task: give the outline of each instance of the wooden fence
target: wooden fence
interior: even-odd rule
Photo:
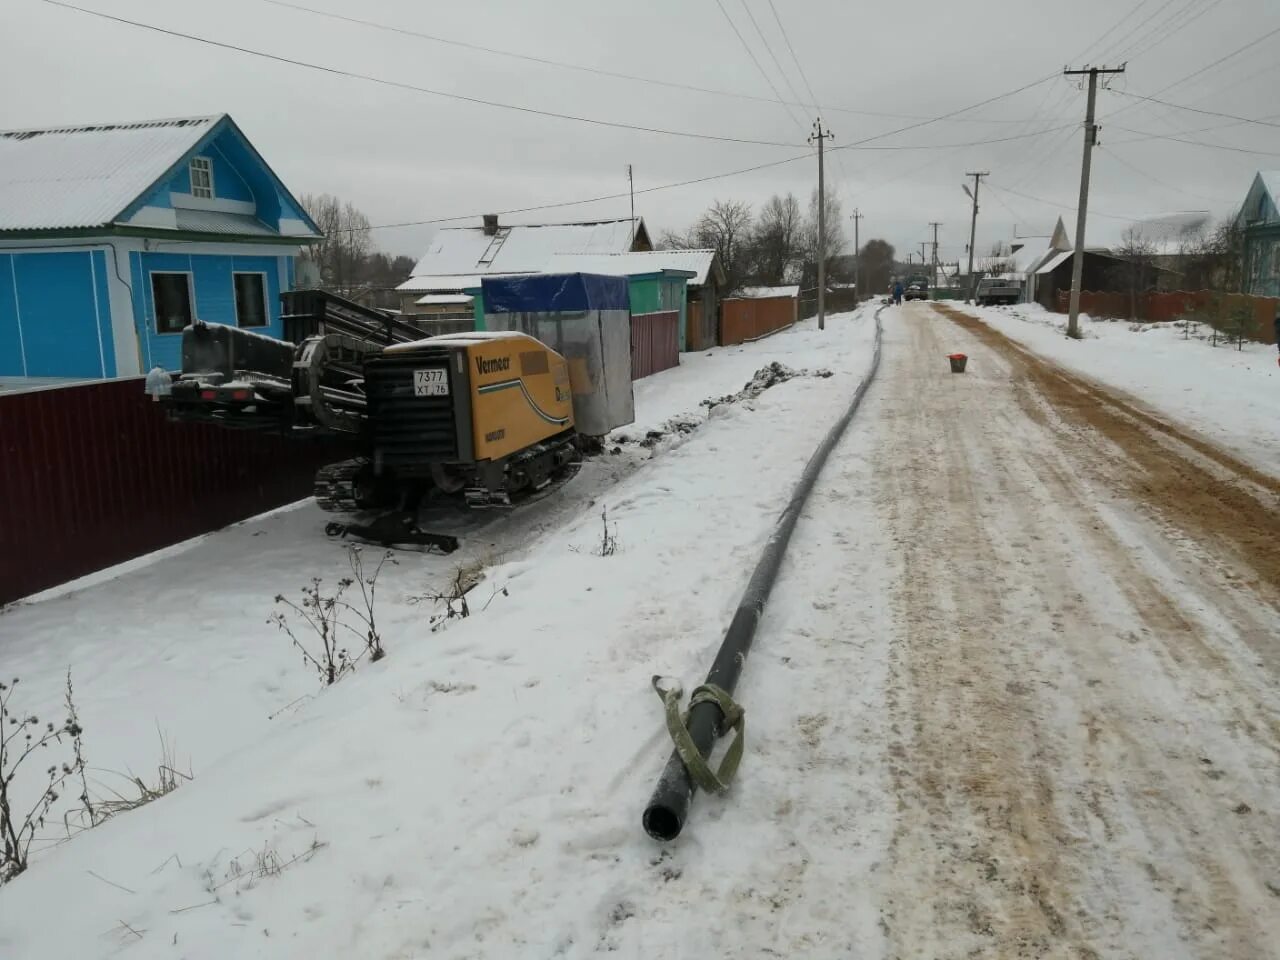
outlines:
[[[708,349],[716,345],[716,327],[714,316],[709,323],[704,315],[704,304],[699,301],[692,301],[687,304],[686,321],[686,351],[699,351]]]
[[[166,421],[160,406],[144,394],[142,379],[134,378],[0,395],[0,604],[219,528],[309,495],[316,466],[352,455],[335,442],[294,440],[281,436]]]
[[[798,317],[798,300],[793,297],[772,297],[768,298],[729,298],[722,301],[721,311],[720,338],[721,345],[728,346],[756,339],[795,323]]]
[[[636,380],[679,365],[679,311],[632,314],[631,325],[632,380]]]
[[[1168,322],[1186,317],[1190,317],[1229,330],[1237,313],[1242,312],[1247,315],[1248,337],[1267,343],[1275,343],[1274,319],[1280,298],[1258,297],[1241,294],[1225,294],[1207,291],[1143,292],[1132,301],[1129,293],[1082,291],[1080,311],[1094,317],[1134,319],[1140,322]],[[1066,313],[1069,308],[1069,291],[1057,291],[1057,312]]]

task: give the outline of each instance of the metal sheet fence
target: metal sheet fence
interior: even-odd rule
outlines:
[[[671,311],[631,315],[632,380],[636,380],[676,366],[679,362],[679,331],[680,311]]]
[[[0,395],[0,604],[210,531],[307,496],[316,466],[351,455],[335,441],[296,441],[285,437],[166,421],[159,405],[143,394],[142,379],[126,379]]]
[[[1267,343],[1275,343],[1274,319],[1280,298],[1260,297],[1238,294],[1203,291],[1145,292],[1132,299],[1130,294],[1122,292],[1082,291],[1080,309],[1091,316],[1122,319],[1134,318],[1141,322],[1168,322],[1186,317],[1224,329],[1234,329],[1234,318],[1239,314],[1245,316],[1246,336]],[[1069,291],[1057,291],[1058,312],[1067,313],[1069,306]]]
[[[756,339],[795,323],[798,317],[798,300],[791,297],[769,298],[731,298],[723,300],[720,335],[721,346],[729,346]]]

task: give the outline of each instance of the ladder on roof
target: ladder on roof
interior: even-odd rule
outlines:
[[[510,227],[499,227],[490,242],[485,251],[476,263],[479,265],[489,265],[496,257],[506,239],[510,233]]]

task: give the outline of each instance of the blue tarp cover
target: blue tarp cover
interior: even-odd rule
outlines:
[[[591,310],[629,310],[629,286],[627,277],[572,273],[568,274],[541,274],[522,277],[481,279],[485,313],[521,313],[576,312]]]

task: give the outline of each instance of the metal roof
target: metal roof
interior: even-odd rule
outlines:
[[[717,253],[712,249],[672,249],[668,250],[610,253],[570,253],[558,252],[549,257],[546,272],[580,272],[630,276],[655,272],[666,269],[691,273],[695,275],[688,281],[690,286],[705,286]]]
[[[248,236],[281,237],[278,233],[269,228],[255,217],[250,215],[216,211],[184,209],[175,209],[177,229],[191,232],[237,236],[241,237]]]
[[[222,119],[222,115],[131,123],[0,132],[0,231],[97,227],[110,224],[204,137]]]
[[[429,294],[415,300],[415,304],[424,305],[472,304],[474,301],[474,296],[463,294]]]
[[[499,226],[494,234],[487,234],[483,227],[454,227],[440,230],[412,271],[412,277],[427,276],[509,273],[535,273],[543,271],[550,255],[561,253],[621,253],[630,250],[636,233],[643,229],[643,220],[639,218],[576,223]]]
[[[735,298],[756,299],[781,298],[797,298],[800,290],[800,285],[788,285],[784,286],[765,286],[745,287],[735,294]]]
[[[1055,269],[1062,263],[1071,257],[1073,251],[1068,250],[1060,252],[1040,265],[1035,272],[1040,275],[1051,273]]]

